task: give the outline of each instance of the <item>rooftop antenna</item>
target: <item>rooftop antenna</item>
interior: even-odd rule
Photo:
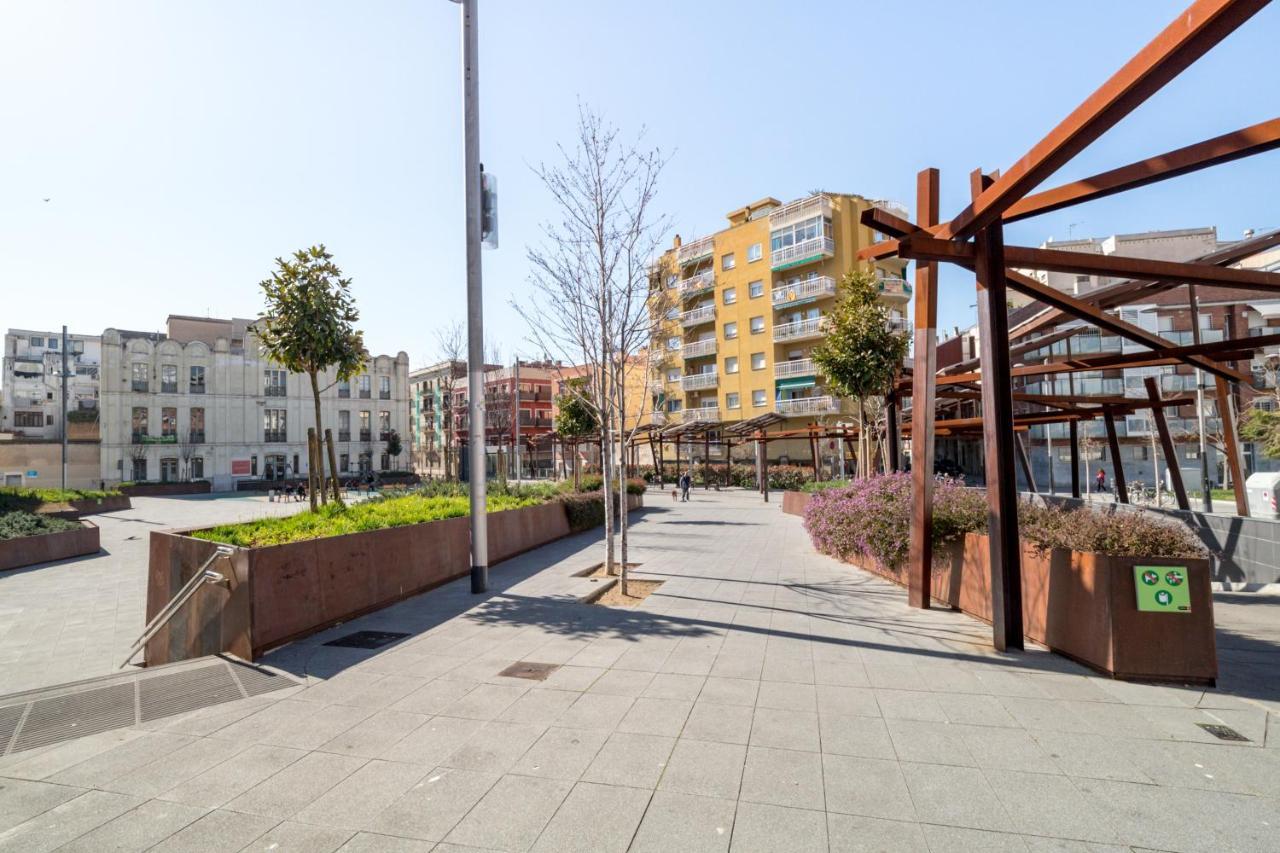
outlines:
[[[1069,240],[1073,238],[1073,232],[1075,227],[1084,223],[1081,220],[1076,222],[1068,223],[1068,238]]]

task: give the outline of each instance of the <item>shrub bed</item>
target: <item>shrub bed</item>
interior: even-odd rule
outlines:
[[[19,510],[0,513],[0,540],[6,540],[81,529],[81,525],[77,522],[67,520],[54,516],[41,515]]]
[[[5,486],[0,488],[0,512],[19,510],[29,511],[46,504],[70,503],[74,501],[103,499],[109,497],[119,496],[121,492],[117,490],[109,490],[42,488],[34,488]]]
[[[911,508],[911,475],[899,473],[851,481],[845,486],[820,490],[813,495],[805,512],[805,525],[817,550],[844,560],[859,556],[873,559],[886,568],[897,569],[906,559],[909,547]],[[1203,557],[1206,552],[1201,542],[1185,527],[1142,513],[1112,513],[1089,508],[1063,509],[1026,501],[1019,505],[1019,529],[1022,540],[1042,550],[1057,548],[1116,556]],[[961,538],[966,533],[987,532],[986,496],[981,490],[965,487],[958,481],[942,479],[935,485],[933,539],[935,545]]]

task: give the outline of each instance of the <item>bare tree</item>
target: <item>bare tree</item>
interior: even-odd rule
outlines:
[[[443,442],[444,474],[446,481],[455,479],[454,454],[455,449],[453,408],[456,382],[465,377],[465,370],[461,371],[457,369],[458,363],[465,361],[466,343],[464,325],[456,320],[439,327],[435,332],[438,356],[449,365],[438,380],[442,401],[440,416],[444,435]]]
[[[640,149],[640,138],[634,143],[620,142],[618,130],[589,108],[580,105],[576,137],[570,146],[559,146],[564,162],[553,166],[542,164],[533,169],[556,203],[558,218],[544,225],[542,244],[527,249],[532,268],[533,299],[519,306],[529,321],[531,341],[541,353],[583,366],[586,381],[576,389],[600,425],[605,521],[605,563],[607,571],[615,574],[615,529],[613,495],[616,487],[625,514],[625,483],[618,480],[619,452],[626,438],[626,381],[641,349],[647,345],[654,321],[650,303],[650,265],[666,223],[652,212],[658,177],[666,160],[660,151]],[[625,543],[620,580],[623,594],[628,594]],[[621,527],[625,542],[625,515]]]

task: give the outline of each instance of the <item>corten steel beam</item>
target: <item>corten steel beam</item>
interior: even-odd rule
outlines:
[[[938,235],[945,238],[968,238],[984,226],[999,221],[1005,211],[1050,176],[1267,4],[1267,0],[1197,0],[1029,151],[988,187]]]
[[[1274,273],[1194,263],[1187,263],[1108,255],[1097,255],[1061,250],[1008,246],[1003,257],[1009,267],[1116,277],[1144,278],[1151,280],[1176,280],[1183,283],[1253,290],[1270,293],[1280,292],[1280,273]],[[937,239],[918,232],[900,240],[900,255],[905,258],[972,264],[977,252],[973,243]],[[1042,288],[1050,286],[1037,282]]]
[[[1243,486],[1245,482],[1240,444],[1238,440],[1234,407],[1228,383],[1220,378],[1216,378],[1216,398],[1219,418],[1222,425],[1225,453],[1230,471],[1233,487],[1237,514],[1242,517],[1250,517],[1246,491]],[[1207,484],[1202,484],[1202,489],[1207,488]]]
[[[711,470],[709,451],[709,432],[703,432],[704,442],[703,468],[704,474],[704,491],[709,490],[710,486]]]
[[[993,645],[1000,651],[1023,648],[1023,624],[1017,494],[1013,460],[1014,425],[1009,372],[1006,280],[1002,226],[997,219],[978,230],[976,237],[975,269],[983,373],[982,394],[983,431],[988,511],[993,633]],[[980,198],[990,184],[989,178],[976,171],[970,179],[974,197]]]
[[[1163,407],[1159,405],[1161,394],[1158,382],[1155,377],[1144,377],[1144,383],[1149,400],[1152,404],[1151,413],[1159,435],[1165,462],[1173,488],[1179,509],[1189,511],[1190,507],[1177,458],[1175,446],[1167,424]],[[1156,476],[1160,475],[1157,468]]]
[[[1058,413],[1014,415],[1014,428],[1023,429],[1035,425],[1068,422],[1075,420],[1091,420],[1099,415],[1101,410],[1091,410],[1069,413]],[[952,430],[981,427],[986,423],[985,417],[967,417],[962,418],[938,419],[934,421],[935,430],[944,429]],[[902,428],[911,433],[914,422],[909,420]],[[1151,404],[1142,402],[1144,409]]]
[[[1129,500],[1123,466],[1113,412],[1109,410],[1104,414],[1104,422],[1106,430],[1109,448],[1113,464],[1113,475],[1116,498],[1119,503],[1128,504]]]
[[[896,394],[889,394],[886,399],[886,442],[888,450],[888,466],[891,473],[899,471],[900,437],[898,419],[898,403]]]
[[[1068,327],[1035,339],[1011,346],[1010,351],[1010,359],[1015,359],[1030,351],[1048,346],[1086,331],[1085,327]],[[978,364],[979,358],[961,360],[939,370],[940,375],[968,371]],[[1016,339],[1018,335],[1016,329],[1011,331],[1011,338]]]
[[[767,429],[761,429],[762,441],[760,445],[762,462],[761,466],[762,474],[760,478],[760,485],[763,496],[763,502],[768,503],[769,499],[768,446],[768,438]]]
[[[931,583],[935,439],[933,422],[936,409],[937,287],[937,265],[929,262],[916,263],[915,284],[913,374],[912,379],[913,417],[921,413],[921,428],[911,432],[912,518],[910,532],[907,579],[909,606],[928,609],[931,601]],[[917,215],[924,228],[938,223],[940,171],[935,168],[927,168],[917,174]]]
[[[1024,477],[1030,491],[1034,493],[1038,492],[1031,466],[1028,452],[1025,444],[1023,435],[1020,433],[1015,436],[1015,444],[1017,452],[1018,460],[1022,469]]]
[[[1271,150],[1280,147],[1280,118],[1266,121],[1201,142],[1151,157],[1147,159],[1027,196],[1010,206],[1004,213],[1002,219],[1006,224],[1108,196]]]
[[[1189,357],[1185,355],[1160,355],[1149,353],[1134,353],[1129,355],[1101,356],[1035,365],[1021,365],[1011,368],[1011,376],[1017,377],[1068,374],[1105,369],[1115,369],[1141,367],[1172,366],[1187,363]],[[982,377],[979,372],[961,374],[941,375],[936,378],[939,386],[961,385],[980,381]],[[1213,352],[1213,363],[1252,358],[1253,349],[1232,349],[1227,351],[1217,350]],[[1240,339],[1230,342],[1238,348],[1244,344]],[[1205,347],[1211,344],[1204,344],[1200,347]]]
[[[1073,498],[1079,499],[1081,495],[1079,460],[1078,423],[1073,420],[1068,423],[1071,467],[1071,493]]]

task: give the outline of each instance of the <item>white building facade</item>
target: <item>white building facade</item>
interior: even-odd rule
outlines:
[[[60,332],[9,329],[4,340],[3,376],[0,380],[0,431],[29,439],[59,440],[62,435],[61,394],[62,341]],[[99,403],[100,336],[67,334],[67,412],[84,412],[79,418],[91,420]]]
[[[170,317],[167,335],[108,329],[103,333],[101,383],[102,479],[109,485],[127,481],[210,480],[214,491],[235,490],[242,481],[290,479],[307,476],[307,429],[315,426],[314,403],[308,376],[290,373],[263,356],[249,320]],[[357,476],[360,472],[394,470],[407,467],[409,422],[408,355],[370,357],[363,371],[348,383],[339,383],[331,373],[321,379],[321,425],[333,432],[340,476]],[[388,452],[396,437],[403,443],[399,455]]]

